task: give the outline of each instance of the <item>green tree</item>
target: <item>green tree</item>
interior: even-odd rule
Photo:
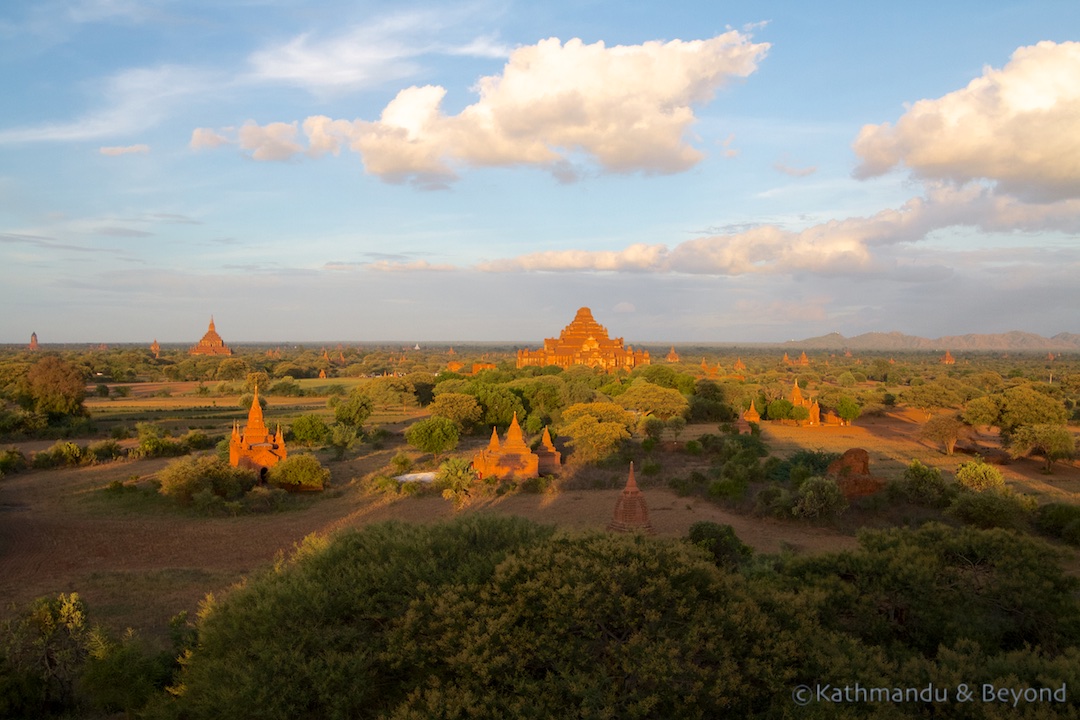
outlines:
[[[1004,435],[1010,436],[1018,427],[1041,424],[1062,425],[1066,423],[1067,413],[1061,401],[1027,386],[1018,386],[1006,390],[1002,397],[1002,410],[998,425]]]
[[[357,427],[339,422],[337,422],[330,426],[329,444],[334,450],[334,459],[339,461],[343,459],[348,450],[355,446],[359,438],[359,432]]]
[[[358,387],[353,390],[345,399],[338,402],[334,409],[335,420],[339,424],[353,428],[358,432],[362,429],[363,425],[371,415],[373,407],[372,399],[365,393],[363,389]]]
[[[845,423],[849,424],[859,417],[861,413],[861,408],[855,400],[848,395],[842,395],[837,402],[836,409],[837,414]]]
[[[622,442],[630,438],[630,434],[625,424],[618,422],[598,420],[595,416],[585,414],[562,426],[561,434],[569,437],[568,443],[574,450],[572,457],[576,462],[585,463],[600,460],[614,453]]]
[[[411,445],[421,451],[432,453],[437,461],[440,454],[453,450],[459,442],[459,432],[457,424],[453,421],[444,417],[431,417],[414,423],[405,432],[406,441]]]
[[[654,415],[664,420],[685,414],[689,408],[689,403],[679,390],[662,387],[652,384],[643,378],[639,378],[632,383],[628,389],[617,397],[616,401],[621,407],[643,413]]]
[[[415,388],[411,381],[403,377],[387,376],[372,379],[364,387],[364,392],[371,400],[374,405],[386,408],[396,407],[400,406],[403,413],[407,411],[408,407],[416,401]]]
[[[991,396],[976,398],[968,402],[963,412],[962,417],[965,422],[973,426],[997,426],[1002,410],[999,397]]]
[[[308,454],[290,455],[270,468],[267,477],[269,484],[286,489],[323,489],[330,478],[331,473],[328,469],[324,468],[315,456]]]
[[[30,367],[26,376],[26,384],[29,409],[48,417],[51,422],[70,416],[84,415],[85,383],[83,374],[73,365],[55,356],[47,355]]]
[[[940,415],[929,420],[920,430],[920,437],[941,444],[946,455],[952,455],[956,444],[964,428],[964,424],[953,415]]]
[[[961,399],[958,394],[942,383],[938,382],[927,382],[919,385],[913,385],[903,391],[901,398],[906,404],[924,411],[928,420],[931,416],[931,409],[956,407],[961,404]]]
[[[1075,451],[1075,441],[1073,435],[1066,426],[1050,424],[1036,424],[1017,428],[1012,435],[1009,447],[1010,456],[1016,458],[1034,454],[1044,457],[1045,462],[1044,471],[1050,474],[1054,461],[1072,458]]]
[[[290,429],[294,441],[301,445],[309,446],[320,445],[326,441],[330,433],[330,429],[322,417],[316,414],[306,414],[298,417],[293,422]]]
[[[457,424],[462,431],[470,431],[480,419],[482,415],[482,409],[474,396],[463,393],[447,392],[436,395],[429,407],[432,417],[443,417],[451,420]]]

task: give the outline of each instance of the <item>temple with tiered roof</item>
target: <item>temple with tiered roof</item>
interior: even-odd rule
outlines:
[[[602,368],[609,371],[622,368],[631,369],[637,366],[651,364],[648,351],[635,351],[631,346],[624,347],[623,338],[610,338],[607,329],[596,321],[588,307],[581,307],[572,322],[562,330],[559,337],[545,339],[543,348],[538,350],[520,349],[517,353],[517,367],[538,366],[556,366],[566,368],[576,365]]]
[[[213,317],[211,317],[208,330],[203,337],[189,352],[192,355],[231,356],[232,351],[224,342],[220,335],[217,333]]]
[[[239,424],[235,422],[230,441],[230,465],[255,469],[263,478],[268,469],[287,457],[287,450],[285,445],[283,432],[279,426],[275,433],[270,433],[266,427],[256,387],[247,422],[243,429],[239,429]]]
[[[540,474],[553,474],[558,472],[561,465],[561,453],[556,450],[546,427],[538,450],[534,453],[526,443],[515,413],[504,440],[500,442],[497,429],[493,428],[491,437],[487,446],[474,455],[472,465],[479,478],[496,478],[502,480],[522,480],[539,477]]]

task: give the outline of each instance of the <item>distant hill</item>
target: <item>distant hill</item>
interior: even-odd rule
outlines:
[[[1048,338],[1036,334],[1018,331],[992,334],[969,334],[931,339],[894,332],[876,332],[867,333],[848,338],[838,332],[799,341],[788,341],[782,346],[809,350],[914,351],[1013,351],[1017,352],[1032,351],[1080,351],[1080,333],[1061,333]]]

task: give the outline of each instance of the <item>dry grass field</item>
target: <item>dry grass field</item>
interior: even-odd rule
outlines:
[[[301,499],[298,507],[285,512],[234,517],[202,517],[145,494],[115,495],[104,490],[113,480],[142,485],[169,460],[120,461],[88,467],[25,471],[0,480],[0,596],[5,612],[38,596],[77,591],[86,601],[95,620],[118,632],[130,626],[151,639],[162,639],[169,618],[183,609],[192,613],[206,593],[221,593],[250,574],[266,568],[310,533],[328,534],[382,520],[431,523],[454,515],[451,503],[438,497],[387,499],[362,493],[357,480],[385,466],[403,444],[401,432],[407,421],[386,416],[379,419],[392,434],[378,452],[365,445],[353,459],[330,465],[334,488],[320,496]],[[695,521],[708,520],[732,525],[741,539],[761,552],[825,552],[855,547],[852,532],[733,513],[703,499],[679,497],[664,487],[664,476],[685,470],[693,460],[683,452],[657,453],[665,472],[651,478],[638,474],[658,536],[680,538]],[[969,457],[961,453],[949,458],[918,439],[919,424],[914,417],[900,413],[860,419],[855,426],[806,428],[765,424],[763,434],[773,453],[783,457],[800,448],[840,452],[858,446],[870,451],[872,473],[885,478],[898,478],[912,458],[949,470]],[[511,514],[573,530],[602,530],[609,521],[626,470],[609,469],[599,473],[604,489],[572,489],[542,494],[514,494],[477,502],[459,512]],[[1042,475],[1038,461],[1020,460],[1001,467],[1012,487],[1045,500],[1080,502],[1080,468],[1059,464],[1052,475]],[[107,402],[107,411],[192,408],[207,400],[181,394],[191,389],[169,384],[175,398],[155,397],[152,387],[127,399],[93,403],[92,410]],[[682,434],[683,440],[716,430],[715,426],[691,426]],[[487,440],[475,436],[457,450],[466,455]],[[984,436],[965,441],[992,450],[997,438]],[[39,450],[51,443],[24,443],[24,451]],[[236,398],[216,398],[235,412]],[[223,429],[232,421],[217,421]]]

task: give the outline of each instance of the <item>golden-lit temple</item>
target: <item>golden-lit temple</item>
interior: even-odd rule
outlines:
[[[208,329],[203,338],[188,352],[193,355],[232,356],[232,351],[224,342],[220,335],[217,333],[213,317],[211,317]]]
[[[474,455],[472,465],[479,478],[496,478],[504,480],[521,480],[539,477],[540,471],[540,458],[538,454],[531,451],[526,443],[515,413],[504,441],[500,443],[497,431],[494,427],[488,446]],[[545,434],[550,445],[550,436]]]
[[[256,387],[247,422],[242,430],[235,423],[230,440],[230,465],[254,469],[263,477],[268,469],[287,457],[287,453],[283,433],[279,425],[275,433],[271,434],[266,427]]]
[[[637,366],[650,364],[649,351],[634,351],[632,347],[624,347],[623,338],[610,338],[607,329],[596,321],[588,307],[581,307],[572,322],[562,330],[559,337],[545,339],[543,348],[536,350],[520,349],[517,353],[517,367],[536,366],[556,366],[565,368],[577,365],[602,368],[609,371],[622,368],[631,369]]]

